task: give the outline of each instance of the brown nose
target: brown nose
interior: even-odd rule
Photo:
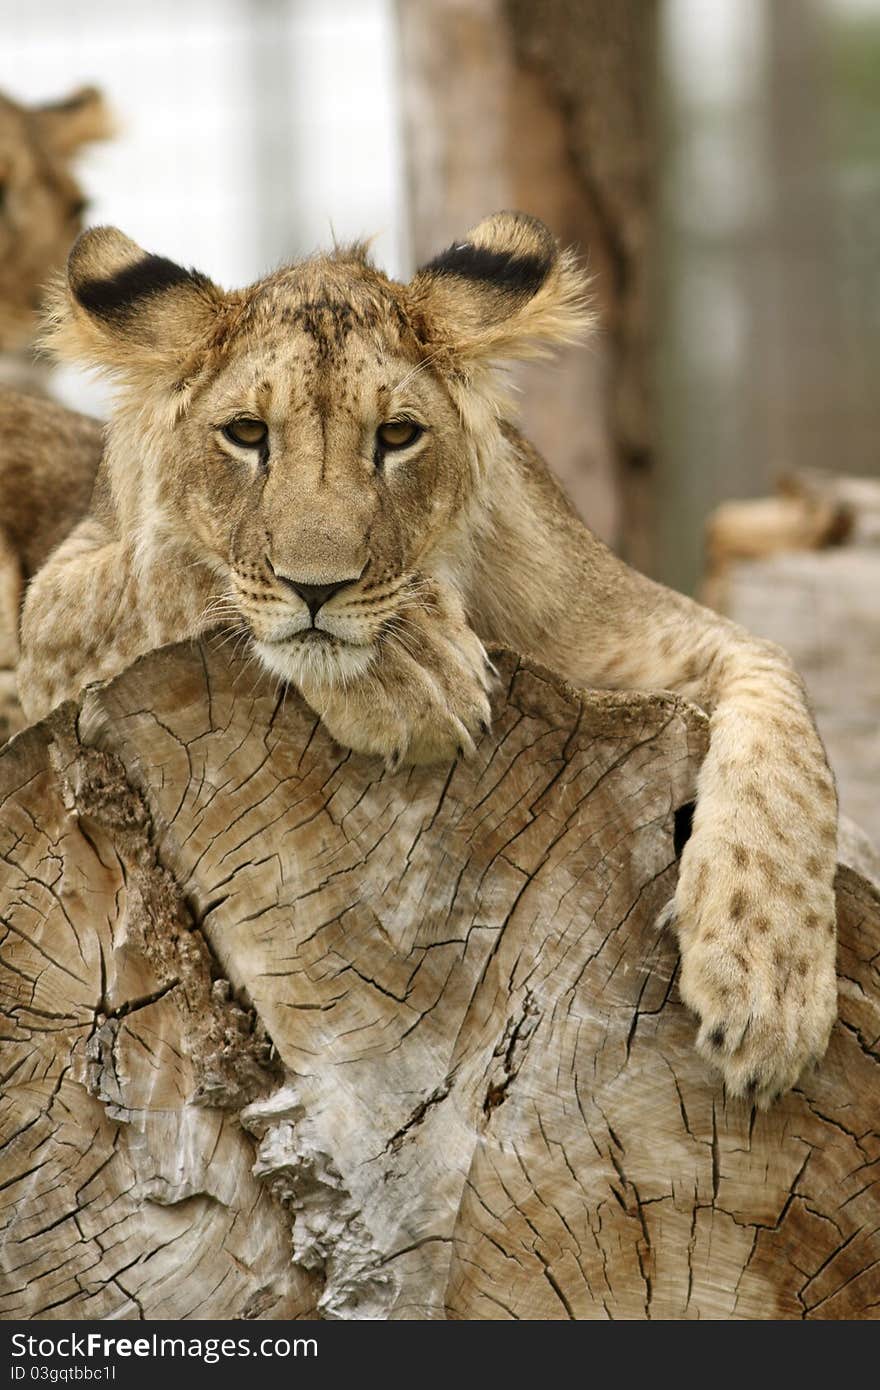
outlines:
[[[337,592],[348,585],[354,583],[355,579],[351,579],[324,585],[317,585],[296,581],[275,571],[276,577],[295,591],[307,604],[313,623],[320,608]]]

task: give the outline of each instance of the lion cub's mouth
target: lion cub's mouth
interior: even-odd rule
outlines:
[[[347,646],[356,644],[348,643],[325,630],[312,627],[276,638],[265,638],[261,640],[269,645],[276,646],[285,646],[299,642],[309,642],[322,644]]]
[[[258,640],[255,644],[256,651],[269,671],[303,688],[309,686],[342,685],[365,674],[374,659],[375,651],[372,645],[360,645],[337,636],[322,629],[308,628],[296,633],[287,634],[271,639]]]

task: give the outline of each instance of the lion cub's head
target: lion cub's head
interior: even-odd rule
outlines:
[[[88,87],[57,103],[32,108],[21,106],[0,93],[0,350],[17,349],[29,343],[35,333],[42,290],[51,273],[63,265],[73,240],[80,231],[85,199],[70,169],[71,160],[83,144],[111,135],[111,120],[101,95]]]
[[[264,664],[286,678],[346,679],[370,662],[377,639],[418,596],[421,571],[445,563],[461,517],[491,482],[485,463],[499,440],[500,389],[494,367],[572,336],[585,322],[582,277],[542,224],[522,214],[498,213],[420,270],[409,284],[395,283],[371,265],[362,246],[342,250],[283,269],[243,291],[226,293],[202,275],[145,252],[113,228],[85,232],[71,253],[66,284],[59,289],[50,339],[59,353],[99,367],[116,378],[121,393],[108,456],[117,525],[147,563],[162,542],[163,566],[175,564],[171,538],[220,575],[228,602],[246,621]]]

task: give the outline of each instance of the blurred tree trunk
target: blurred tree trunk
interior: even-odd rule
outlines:
[[[492,211],[513,205],[543,218],[564,241],[579,245],[593,272],[602,327],[591,350],[569,349],[558,366],[531,366],[522,372],[524,426],[560,477],[589,525],[642,569],[653,570],[654,423],[649,390],[648,256],[654,211],[656,0],[445,0],[426,6],[415,0],[398,0],[414,254],[422,261]]]
[[[766,164],[766,224],[763,255],[748,249],[745,261],[752,278],[750,293],[754,317],[748,356],[757,460],[764,489],[771,487],[780,473],[796,468],[851,469],[850,433],[861,424],[854,374],[848,359],[840,258],[835,220],[833,172],[829,164],[825,138],[829,115],[829,92],[823,52],[826,39],[821,6],[814,0],[778,0],[766,9],[767,47],[763,145]],[[733,485],[741,495],[753,493],[757,479],[739,463]]]
[[[807,467],[848,474],[877,474],[880,401],[875,382],[880,316],[877,312],[878,245],[874,230],[880,215],[880,90],[875,78],[880,60],[880,16],[815,0],[782,0],[756,5],[681,0],[665,10],[662,278],[660,375],[660,495],[671,502],[658,508],[658,577],[685,590],[695,589],[701,569],[702,522],[721,501],[766,495],[782,473]]]

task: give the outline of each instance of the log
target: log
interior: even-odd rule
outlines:
[[[842,1012],[825,1063],[767,1113],[729,1100],[693,1048],[694,1022],[676,999],[676,941],[654,922],[671,893],[708,726],[702,713],[670,694],[579,693],[515,656],[503,654],[494,725],[471,762],[393,774],[336,746],[304,704],[211,639],[159,651],[15,737],[0,757],[0,973],[3,1012],[2,1317],[343,1319],[874,1318],[880,1305],[880,892],[856,846],[838,870]]]

